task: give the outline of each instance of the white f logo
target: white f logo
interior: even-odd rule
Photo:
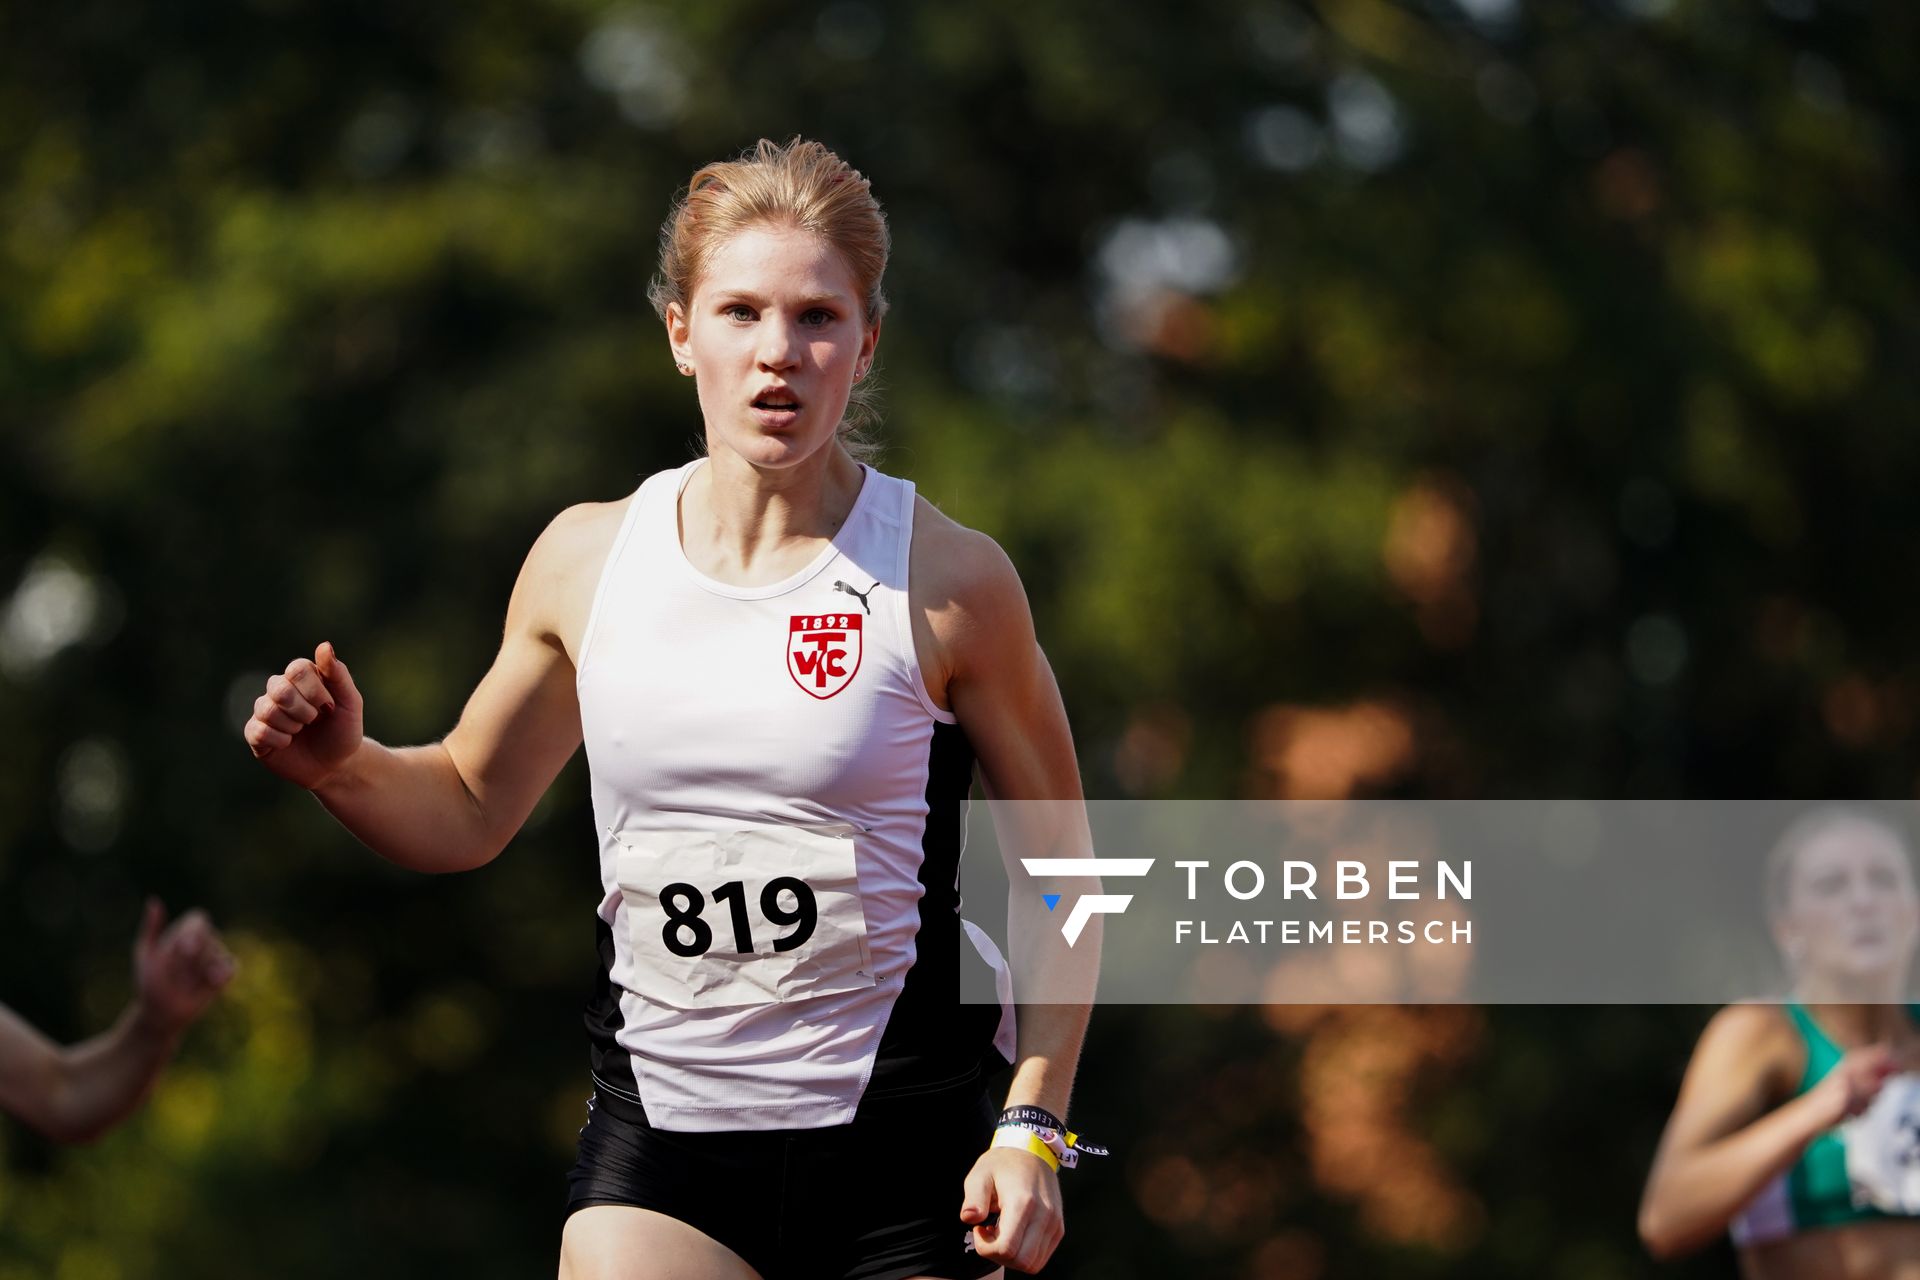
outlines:
[[[1105,876],[1143,876],[1149,873],[1155,859],[1103,858],[1021,858],[1022,863],[1030,875],[1037,877],[1068,878],[1099,878]],[[1092,914],[1120,914],[1130,904],[1132,895],[1088,894],[1076,899],[1063,925],[1062,932],[1070,947],[1074,945]],[[1057,903],[1049,902],[1049,910]]]

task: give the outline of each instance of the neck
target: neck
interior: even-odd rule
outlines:
[[[846,521],[864,481],[863,468],[836,442],[797,466],[782,468],[759,468],[728,450],[710,451],[707,465],[698,470],[682,496],[680,518],[684,542],[712,549],[722,561],[748,572],[761,560],[803,542],[832,537]]]
[[[1899,1001],[1895,991],[1886,998],[1869,1001],[1835,997],[1834,993],[1823,994],[1804,985],[1800,993],[1802,1003],[1817,1016],[1820,1023],[1836,1041],[1847,1046],[1894,1041],[1900,1039],[1913,1021],[1905,1003]]]
[[[1869,1044],[1899,1042],[1912,1021],[1903,1005],[1823,1004],[1815,1007],[1820,1021],[1837,1042],[1849,1047]]]
[[[1899,1005],[1907,1000],[1907,975],[1904,969],[1875,973],[1799,972],[1794,983],[1795,997],[1805,1002],[1842,1005]]]

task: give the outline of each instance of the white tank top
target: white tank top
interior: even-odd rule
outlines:
[[[929,700],[913,647],[907,588],[914,486],[871,469],[843,526],[810,564],[776,584],[742,588],[703,576],[684,555],[678,531],[678,497],[703,458],[642,483],[607,557],[581,646],[577,685],[600,851],[599,984],[587,1011],[596,1085],[638,1101],[656,1128],[689,1131],[813,1128],[849,1122],[862,1097],[963,1082],[1013,1058],[1012,1009],[959,1005],[961,964],[1005,965],[985,935],[960,920],[957,875],[973,756],[952,715]]]

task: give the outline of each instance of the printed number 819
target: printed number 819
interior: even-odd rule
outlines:
[[[783,875],[768,882],[760,894],[760,910],[765,919],[777,926],[796,926],[793,931],[772,940],[774,952],[787,952],[805,943],[817,927],[818,912],[815,897],[808,884],[797,878]],[[707,953],[713,945],[713,928],[701,917],[707,898],[694,885],[678,881],[661,889],[660,900],[668,918],[661,935],[668,950],[680,957],[694,957]],[[746,904],[744,881],[731,881],[713,890],[713,900],[729,904],[736,953],[749,954],[755,951]],[[779,895],[784,891],[792,894],[796,905],[790,910],[780,904]]]

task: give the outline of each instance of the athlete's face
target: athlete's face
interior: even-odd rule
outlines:
[[[1906,976],[1920,932],[1920,910],[1906,852],[1894,834],[1870,822],[1841,824],[1818,837],[1793,859],[1786,888],[1785,910],[1775,926],[1779,941],[1799,972],[1855,983],[1888,975]]]
[[[697,282],[686,309],[670,305],[667,324],[676,361],[693,368],[711,452],[726,448],[757,466],[784,467],[798,463],[831,442],[842,419],[856,374],[871,365],[880,327],[865,324],[856,277],[840,253],[827,240],[808,232],[765,224],[746,229],[721,245]]]

